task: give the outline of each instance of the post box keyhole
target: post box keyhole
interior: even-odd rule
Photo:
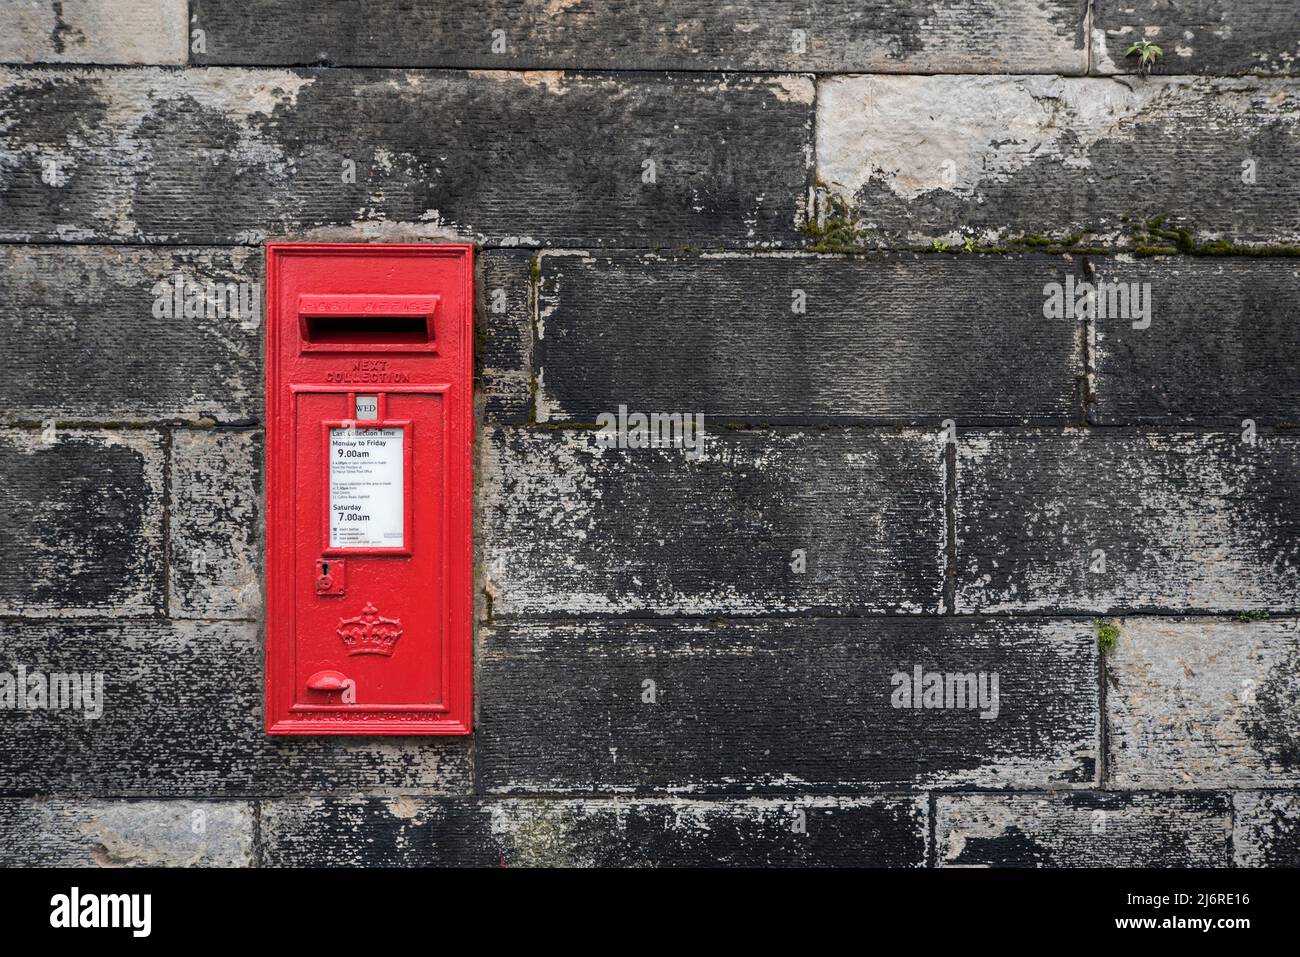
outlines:
[[[343,595],[345,591],[345,563],[343,559],[316,560],[315,591],[317,595]]]

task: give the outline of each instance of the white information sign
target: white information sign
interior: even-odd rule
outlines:
[[[404,428],[331,428],[328,454],[330,463],[329,502],[329,535],[331,548],[404,548]]]

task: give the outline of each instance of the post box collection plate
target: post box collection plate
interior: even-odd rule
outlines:
[[[266,728],[269,734],[356,735],[468,734],[471,730],[473,250],[469,245],[274,243],[267,246],[267,453],[267,641]]]

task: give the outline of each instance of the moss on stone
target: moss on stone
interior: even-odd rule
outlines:
[[[1097,620],[1097,642],[1099,651],[1105,654],[1110,653],[1116,647],[1120,633],[1119,627],[1113,623]]]
[[[818,190],[819,202],[826,204],[824,212],[801,225],[800,231],[812,241],[808,249],[814,252],[864,252],[862,231],[856,217],[848,203],[836,194],[819,185]]]
[[[1166,226],[1166,217],[1161,216],[1150,220],[1145,224],[1145,235],[1139,238],[1133,253],[1140,257],[1164,255],[1185,255],[1203,257],[1228,256],[1276,257],[1300,257],[1300,245],[1289,244],[1240,245],[1222,238],[1200,242],[1196,240],[1194,229],[1188,226],[1173,228]]]
[[[1035,233],[1031,233],[1009,241],[1012,245],[1023,246],[1031,248],[1062,249],[1070,249],[1079,245],[1086,235],[1082,233],[1075,233],[1065,237],[1053,237]]]

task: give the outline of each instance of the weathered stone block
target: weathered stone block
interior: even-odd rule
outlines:
[[[185,64],[187,53],[188,0],[6,0],[4,29],[0,33],[0,62],[11,63]]]
[[[1092,626],[1086,621],[967,621],[894,617],[854,619],[777,618],[704,622],[645,621],[517,622],[495,624],[481,633],[478,686],[477,762],[484,787],[495,793],[847,794],[892,788],[1081,786],[1096,783],[1099,726],[1097,652]]]
[[[1133,260],[1126,257],[1095,257],[1090,281],[1112,287],[1150,292],[1150,325],[1135,329],[1134,320],[1098,318],[1094,323],[1095,401],[1089,417],[1102,424],[1212,424],[1241,430],[1245,418],[1263,426],[1300,423],[1300,325],[1294,320],[1294,305],[1300,298],[1300,262],[1286,259],[1197,259],[1178,257]]]
[[[136,867],[244,867],[253,865],[254,814],[251,804],[244,802],[157,801],[79,801],[64,798],[0,799],[0,862],[9,867]]]
[[[237,422],[259,418],[262,408],[261,349],[263,297],[261,249],[183,249],[71,245],[29,247],[0,244],[0,325],[10,363],[30,374],[0,379],[0,414],[5,421],[84,420],[144,422],[173,419]],[[5,173],[0,171],[0,193],[4,189]]]
[[[965,614],[1028,611],[1061,612],[1294,610],[1300,573],[1300,442],[1284,434],[1260,434],[1254,444],[1244,443],[1237,431],[1219,433],[1073,429],[963,433],[957,457],[957,610]]]
[[[937,860],[941,866],[1046,867],[1224,867],[1230,865],[1228,845],[1232,830],[1231,799],[1225,794],[1122,794],[1098,792],[1078,792],[1065,794],[966,794],[938,795],[935,808]]]
[[[195,25],[207,31],[207,51],[194,57],[200,63],[456,66],[500,69],[787,70],[827,72],[1084,72],[1082,0],[939,0],[932,2],[821,0],[795,5],[775,0],[720,4],[706,0],[676,0],[652,6],[615,2],[587,3],[564,0],[492,0],[470,4],[432,0],[373,0],[362,27],[351,9],[280,0],[194,0]]]
[[[8,568],[0,580],[0,615],[152,615],[161,611],[163,571],[163,442],[157,432],[125,429],[97,431],[56,429],[52,426],[43,430],[0,429],[0,549]]]
[[[262,610],[262,436],[261,432],[216,430],[212,431],[177,430],[172,433],[170,509],[171,564],[169,601],[171,616],[178,618],[259,618]]]
[[[864,242],[894,246],[971,238],[985,243],[1040,236],[1064,241],[1088,233],[1092,244],[1129,244],[1154,218],[1165,217],[1167,227],[1191,227],[1199,239],[1219,238],[1254,244],[1296,243],[1300,226],[1291,212],[1300,202],[1300,88],[1288,80],[1251,79],[996,77],[944,76],[838,76],[818,82],[816,168],[820,179],[855,207]],[[1256,184],[1242,183],[1243,161],[1255,163]]]
[[[1160,46],[1163,53],[1151,69],[1155,74],[1192,74],[1295,73],[1300,59],[1300,21],[1293,6],[1268,0],[1181,0],[1176,5],[1159,0],[1094,0],[1092,23],[1093,70],[1100,73],[1133,72],[1138,68],[1138,56],[1125,56],[1125,52],[1135,41],[1148,40]]]
[[[485,433],[477,478],[487,588],[498,616],[641,613],[701,615],[831,610],[835,613],[878,611],[917,613],[938,611],[943,587],[943,461],[937,434],[844,429],[805,432],[710,430],[706,419],[702,457],[691,459],[683,448],[602,448],[591,430],[498,428]]]
[[[1300,794],[1283,792],[1243,792],[1233,793],[1234,819],[1233,844],[1234,860],[1237,866],[1250,867],[1300,867]]]
[[[494,422],[527,423],[532,401],[532,373],[533,321],[532,274],[535,253],[523,250],[488,249],[476,255],[478,307],[475,363],[482,389],[485,419]]]
[[[352,240],[395,232],[428,240],[452,237],[502,245],[663,246],[687,243],[727,246],[793,245],[810,183],[813,80],[793,75],[477,73],[356,70],[80,70],[0,68],[0,240],[259,243],[270,235],[335,235],[341,226]]]
[[[1293,788],[1300,784],[1300,717],[1295,704],[1300,694],[1300,627],[1295,618],[1249,622],[1214,619],[1177,619],[1125,618],[1118,622],[1120,633],[1115,650],[1107,656],[1107,710],[1110,780],[1120,788]]]
[[[688,866],[922,866],[925,857],[927,811],[924,798],[886,797],[841,798],[809,797],[704,801],[673,799],[504,800],[432,799],[417,797],[286,800],[264,803],[261,816],[262,864],[270,866],[512,866],[571,867]]]
[[[717,420],[799,421],[878,420],[937,423],[948,416],[967,421],[1065,420],[1075,412],[1083,373],[1080,325],[1043,319],[1043,284],[1081,272],[1078,261],[1056,256],[955,257],[914,255],[862,258],[748,255],[691,257],[542,255],[539,280],[538,419],[589,422],[623,404],[634,410],[689,410]]]

